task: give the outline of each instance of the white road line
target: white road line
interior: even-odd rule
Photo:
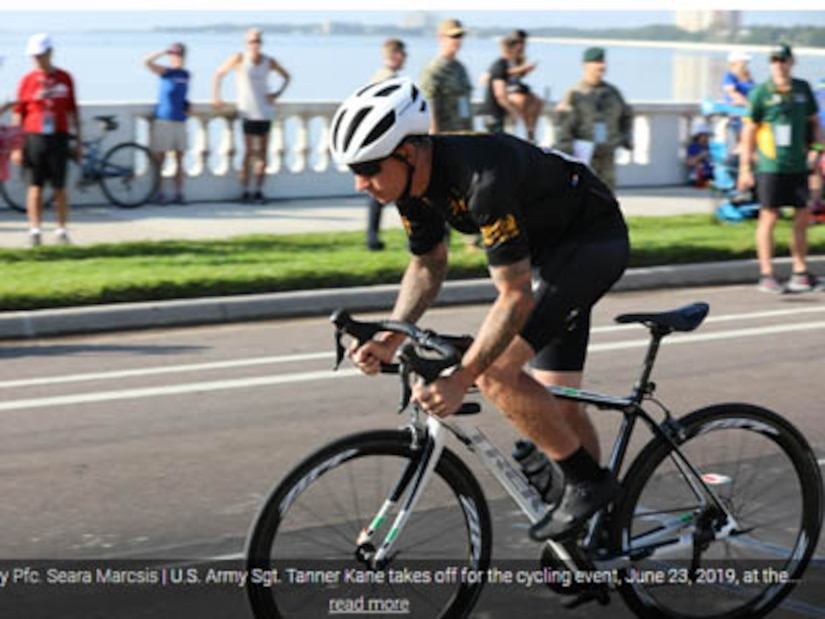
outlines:
[[[746,313],[721,315],[717,316],[712,315],[712,309],[710,314],[702,324],[748,320],[755,320],[767,318],[775,318],[814,313],[825,313],[825,305],[821,306],[807,307]],[[628,330],[636,330],[640,329],[640,324],[622,324],[597,327],[591,329],[591,333],[605,333]]]
[[[336,378],[341,378],[359,375],[359,371],[353,368],[336,371],[320,371],[192,383],[187,384],[85,393],[41,398],[14,400],[0,402],[0,411],[5,411],[90,403],[126,399],[130,399],[253,387],[270,386]],[[825,329],[825,321],[793,324],[701,334],[688,334],[671,337],[664,341],[667,346],[749,337],[755,337],[775,334]],[[645,347],[648,342],[642,339],[594,345],[590,348],[591,352],[601,352]]]
[[[0,403],[0,411],[40,408],[74,404],[83,404],[119,400],[203,392],[305,382],[334,378],[343,378],[362,374],[356,369],[345,369],[337,371],[320,371],[251,378],[234,379],[154,387],[107,391],[11,401]]]
[[[259,358],[167,366],[115,371],[44,377],[4,381],[0,381],[0,388],[15,388],[98,380],[105,380],[184,372],[194,372],[221,369],[230,369],[260,365],[308,361],[334,358],[334,353],[330,352],[323,353],[313,353],[279,356],[263,357]]]
[[[331,352],[310,353],[201,363],[142,368],[104,372],[83,373],[60,376],[47,376],[34,378],[0,381],[0,389],[20,388],[81,382],[98,381],[187,372],[192,372],[249,367],[262,365],[332,359],[335,355]],[[825,306],[809,307],[714,316],[709,316],[705,323],[737,321],[792,316],[804,314],[825,312]],[[592,328],[592,333],[606,333],[619,331],[632,330],[642,333],[642,326],[635,324],[596,327]],[[613,344],[591,344],[590,351],[630,348],[646,345],[642,343],[630,346],[622,342]],[[690,334],[690,338],[696,341],[704,334]]]
[[[671,336],[663,341],[663,346],[668,346],[747,337],[812,330],[825,329],[825,321],[818,322],[780,325],[770,327],[761,327],[709,333],[695,333]],[[620,350],[647,346],[648,340],[643,340],[598,344],[592,345],[588,348],[589,352]]]

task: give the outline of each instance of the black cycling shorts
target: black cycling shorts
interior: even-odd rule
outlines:
[[[625,269],[629,255],[629,241],[626,234],[583,239],[550,249],[541,258],[541,262],[533,268],[534,291],[536,305],[520,335],[537,352],[530,366],[541,370],[578,372],[583,371],[589,339],[591,312],[593,305],[618,281]]]
[[[245,135],[256,136],[263,136],[269,134],[272,122],[268,120],[243,120],[243,132]]]
[[[69,136],[65,133],[48,134],[26,133],[23,152],[24,166],[28,171],[30,185],[42,187],[48,182],[56,189],[64,188],[69,154]]]
[[[806,207],[809,199],[808,173],[791,174],[759,173],[757,177],[757,194],[761,208],[793,207],[797,209]]]

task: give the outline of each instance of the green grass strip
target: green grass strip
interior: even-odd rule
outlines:
[[[220,240],[145,242],[79,246],[45,246],[34,249],[0,249],[0,310],[22,310],[108,303],[204,297],[398,282],[409,258],[402,230],[390,230],[382,234],[388,249],[383,252],[366,252],[363,232],[246,236]],[[630,218],[632,248],[631,267],[750,258],[754,257],[754,220],[735,225],[719,224],[706,215]],[[450,279],[487,276],[484,252],[467,250],[459,234],[452,237]],[[776,255],[786,255],[790,234],[790,221],[780,221],[776,236]],[[825,253],[825,225],[809,229],[810,253]]]

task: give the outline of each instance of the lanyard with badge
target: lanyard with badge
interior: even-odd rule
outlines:
[[[596,145],[607,143],[607,123],[603,120],[596,120],[593,125],[593,141]],[[596,90],[591,95],[594,99],[594,107],[598,118],[603,118],[603,114],[607,106],[606,99],[606,92],[602,90]]]
[[[54,102],[52,96],[53,96],[52,79],[50,75],[44,79],[42,92],[43,104],[41,133],[45,135],[50,135],[55,133],[55,119],[53,110]]]
[[[792,128],[790,122],[790,118],[792,110],[790,99],[793,93],[790,91],[785,95],[774,93],[775,102],[779,104],[779,108],[781,115],[781,121],[777,122],[773,125],[774,143],[776,147],[781,147],[786,148],[792,145]]]

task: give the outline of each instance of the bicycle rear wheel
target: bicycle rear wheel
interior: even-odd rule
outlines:
[[[368,432],[347,437],[327,446],[304,460],[275,488],[255,521],[247,546],[247,593],[257,619],[316,619],[336,611],[352,613],[359,610],[380,616],[404,614],[417,618],[467,618],[483,586],[484,576],[489,565],[492,534],[488,509],[480,486],[464,464],[450,451],[444,451],[411,517],[396,539],[388,564],[373,570],[363,558],[388,535],[394,514],[387,514],[385,525],[373,544],[358,544],[359,533],[371,523],[404,474],[415,466],[420,449],[413,450],[410,430]],[[472,572],[461,581],[462,567]]]
[[[106,197],[114,204],[123,208],[133,208],[141,206],[150,200],[157,191],[160,179],[158,162],[147,147],[134,143],[123,143],[112,148],[104,156],[99,167],[99,182]]]
[[[816,459],[806,440],[791,424],[772,411],[745,404],[723,404],[699,410],[678,421],[684,431],[678,445],[736,522],[733,529],[724,514],[701,499],[677,466],[671,446],[655,439],[641,452],[625,476],[625,494],[612,515],[611,538],[616,551],[629,555],[631,567],[622,574],[620,591],[631,609],[642,619],[675,618],[751,619],[765,616],[787,596],[804,571],[816,547],[822,520],[822,481]]]

